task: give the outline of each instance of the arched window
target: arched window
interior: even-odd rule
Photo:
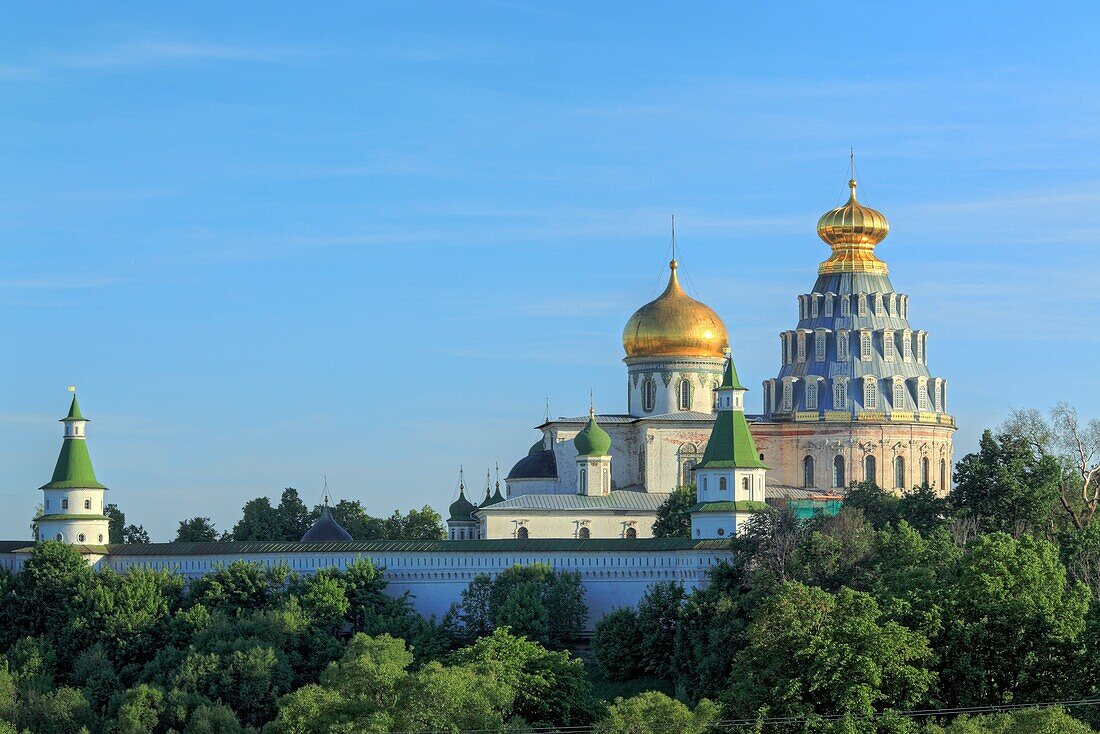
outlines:
[[[939,467],[940,481],[940,487],[941,491],[945,491],[948,487],[946,463],[945,459],[941,459]]]
[[[745,476],[742,481],[743,490],[747,492],[751,490],[751,481],[749,476]]]
[[[849,332],[846,330],[838,330],[837,335],[837,357],[838,361],[845,362],[849,360]]]
[[[824,361],[826,358],[826,334],[825,330],[817,330],[815,333],[815,361]]]
[[[587,473],[586,469],[582,468],[579,470],[578,483],[578,489],[584,494],[587,490]]]
[[[685,411],[690,410],[691,406],[691,396],[692,388],[690,381],[686,379],[682,379],[679,384],[679,409]]]
[[[842,295],[839,297],[840,307],[840,315],[843,317],[850,317],[850,303],[848,295]]]
[[[718,381],[714,381],[712,389],[714,393],[713,402],[713,409],[716,411],[718,408],[718,399],[719,401],[718,392],[719,385]]]
[[[814,379],[809,379],[806,385],[806,393],[805,408],[808,410],[816,410],[818,407],[818,380]]]
[[[92,504],[90,499],[85,499],[84,502],[84,509],[89,510],[91,509],[91,504]]]
[[[791,379],[784,379],[783,383],[782,404],[782,412],[788,413],[792,411],[793,401],[793,384]]]
[[[930,460],[926,457],[922,457],[920,465],[921,479],[921,484],[926,486],[930,484]]]
[[[833,297],[830,293],[825,296],[824,309],[824,313],[825,317],[833,317],[833,308],[834,306]]]
[[[806,360],[806,332],[802,331],[797,331],[797,349],[796,353],[798,362],[803,364]]]
[[[873,377],[864,378],[864,404],[863,406],[865,410],[877,410],[878,406],[878,390],[877,379]]]
[[[647,412],[651,412],[655,409],[656,391],[656,385],[654,380],[647,378],[643,383],[643,410]]]
[[[646,481],[646,452],[644,447],[639,449],[638,456],[638,462],[640,482],[644,485]]]
[[[905,489],[905,459],[901,456],[896,457],[894,462],[895,488],[901,489]]]
[[[61,509],[63,510],[67,510],[69,504],[68,499],[62,499],[61,502]]]
[[[872,333],[868,330],[864,330],[860,332],[860,356],[862,361],[870,361],[872,357]]]
[[[814,486],[814,461],[812,457],[808,455],[804,457],[803,464],[803,486],[809,488]]]
[[[590,528],[586,527],[581,527],[578,532],[578,537],[581,539],[589,539],[591,536]]]
[[[683,463],[682,469],[683,485],[690,485],[695,483],[695,468],[697,464],[697,460],[693,458],[688,458]]]
[[[85,534],[81,533],[79,534],[78,535],[78,542],[83,543],[85,542],[86,538]]]
[[[891,330],[883,330],[883,359],[886,361],[894,361],[895,357],[895,341],[894,332]]]
[[[847,387],[844,380],[834,378],[833,389],[833,409],[838,410],[847,410]]]
[[[56,540],[58,541],[62,541],[63,539],[63,537],[61,533],[57,533],[55,537]]]
[[[625,537],[628,539],[637,539],[637,532],[636,528],[632,527],[628,527],[625,532]]]
[[[727,490],[727,477],[723,476],[719,478],[719,491],[723,491]]]
[[[701,489],[705,492],[708,488],[708,479],[705,475],[701,480]]]
[[[104,538],[103,534],[99,534],[98,537],[98,541],[99,543],[103,543]]]
[[[864,461],[864,481],[873,482],[877,484],[877,464],[875,456],[869,454]]]
[[[516,537],[519,539],[529,539],[529,532],[527,526],[520,526],[516,532]]]
[[[465,540],[466,538],[466,533],[465,529],[459,530],[460,540]]]
[[[844,487],[846,483],[844,458],[838,454],[833,461],[833,481],[832,486],[836,488]]]
[[[857,313],[859,317],[866,317],[868,313],[866,295],[861,293],[857,297]]]
[[[893,410],[905,410],[905,386],[904,381],[900,379],[896,379],[893,383],[893,402],[892,406]]]
[[[929,409],[927,382],[922,378],[918,381],[917,388],[917,394],[918,410],[922,412],[927,412]]]

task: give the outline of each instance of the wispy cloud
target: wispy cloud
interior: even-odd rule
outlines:
[[[266,47],[167,40],[149,40],[121,43],[82,52],[50,52],[28,62],[0,64],[0,76],[15,79],[37,78],[53,72],[72,70],[104,70],[129,67],[138,67],[170,63],[187,63],[229,61],[272,63],[302,56],[302,50],[286,47]]]

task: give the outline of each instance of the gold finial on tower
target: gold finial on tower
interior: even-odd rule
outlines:
[[[819,274],[838,273],[861,273],[888,274],[887,264],[875,256],[874,249],[889,233],[889,225],[883,213],[859,203],[856,196],[857,181],[854,177],[854,157],[851,164],[853,177],[849,180],[850,196],[847,203],[828,212],[819,219],[817,230],[820,238],[832,247],[833,254],[819,266]]]

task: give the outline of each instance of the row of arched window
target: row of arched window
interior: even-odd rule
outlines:
[[[862,329],[836,329],[831,350],[829,336],[833,332],[830,328],[787,330],[780,333],[781,345],[781,360],[784,365],[805,363],[809,361],[822,362],[832,359],[839,362],[846,362],[852,359],[871,361],[877,352],[885,362],[901,361],[927,364],[927,345],[928,333],[922,330]]]
[[[944,378],[906,377],[899,375],[883,378],[872,375],[856,378],[859,390],[857,398],[863,410],[874,411],[896,411],[947,412],[947,382]],[[797,409],[808,411],[827,409],[838,410],[850,410],[849,384],[852,380],[844,375],[831,377],[831,407],[824,405],[822,391],[826,378],[817,374],[803,377],[787,377],[780,380],[768,380],[763,383],[764,412],[768,414],[777,413],[789,413]],[[879,382],[887,383],[885,393]]]
[[[846,463],[844,456],[838,454],[833,458],[831,468],[831,488],[841,488],[847,486]],[[893,459],[893,488],[904,489],[908,487],[905,458],[899,455]],[[803,488],[816,488],[816,463],[813,456],[807,454],[803,460]],[[919,461],[919,485],[937,486],[934,478],[931,473],[932,466],[930,457],[921,457]],[[877,468],[877,461],[875,455],[867,455],[863,462],[863,480],[880,484]],[[938,486],[945,489],[948,485],[947,466],[947,459],[940,459]]]
[[[870,316],[873,309],[874,316],[885,317],[908,318],[908,295],[892,293],[875,293],[837,294],[829,292],[823,294],[817,292],[798,296],[800,319],[838,316],[845,317],[851,316],[853,309],[858,316]]]
[[[689,378],[680,378],[676,385],[676,401],[677,409],[681,411],[688,411],[692,409],[693,403],[693,398],[696,387]],[[657,385],[656,380],[648,377],[643,380],[641,388],[642,408],[644,412],[653,412],[656,407]],[[712,404],[713,409],[717,409],[717,392],[714,392]],[[712,390],[716,391],[719,385],[718,381],[714,380],[712,386]]]
[[[530,533],[527,526],[522,525],[516,528],[515,537],[518,539],[530,539]],[[591,539],[591,532],[588,526],[581,526],[577,531],[576,537],[580,539]],[[629,539],[637,539],[637,529],[631,526],[626,528],[623,533],[623,537]]]

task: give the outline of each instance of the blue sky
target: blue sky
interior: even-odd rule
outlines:
[[[583,413],[590,388],[601,411],[626,408],[620,330],[633,310],[659,292],[673,213],[688,289],[717,310],[729,326],[739,370],[758,408],[760,381],[778,372],[778,332],[795,324],[797,294],[809,290],[826,249],[813,231],[818,215],[844,200],[849,147],[855,147],[863,200],[889,216],[892,234],[879,249],[898,291],[911,294],[911,323],[930,332],[930,368],[950,381],[960,457],[1013,406],[1044,407],[1068,399],[1087,416],[1100,415],[1095,326],[1100,229],[1100,9],[1086,2],[1042,9],[1004,4],[490,3],[350,4],[191,3],[37,4],[6,8],[0,30],[0,445],[0,537],[22,538],[56,456],[69,383],[79,386],[98,474],[129,518],[166,541],[184,516],[209,515],[220,528],[232,527],[245,500],[293,484],[315,502],[325,474],[336,496],[359,499],[376,515],[427,503],[446,508],[463,462],[474,485],[495,460],[506,470],[532,443],[548,397],[553,415]]]

